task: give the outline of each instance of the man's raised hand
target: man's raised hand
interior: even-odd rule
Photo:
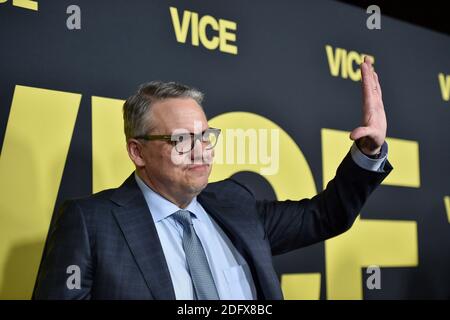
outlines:
[[[378,154],[385,140],[387,127],[387,123],[382,98],[382,93],[377,74],[374,70],[370,58],[366,56],[363,63],[361,65],[363,98],[363,109],[362,122],[360,127],[356,128],[350,133],[350,139],[355,140],[360,150],[367,155],[373,155]]]

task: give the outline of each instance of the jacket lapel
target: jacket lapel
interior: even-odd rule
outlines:
[[[258,236],[257,221],[249,219],[249,215],[244,215],[241,208],[231,203],[225,203],[217,199],[213,193],[205,191],[198,196],[198,201],[205,209],[219,224],[228,235],[236,248],[247,259],[247,263],[254,268],[257,278],[254,277],[254,282],[259,281],[259,287],[263,294],[265,299],[283,299],[279,286],[273,287],[274,283],[278,283],[278,279],[275,272],[271,272],[273,269],[272,261],[262,261],[264,257],[271,256],[271,252],[267,252],[267,248],[258,245],[262,239],[254,238]]]
[[[140,270],[143,275],[147,285],[155,299],[171,300],[176,298],[168,267],[164,255],[154,222],[143,195],[136,182],[133,174],[116,191],[110,199],[120,206],[113,209],[113,213],[121,229]]]

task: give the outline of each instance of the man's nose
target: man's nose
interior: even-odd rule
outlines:
[[[194,160],[204,160],[203,157],[204,157],[204,153],[208,151],[209,150],[205,150],[206,148],[209,144],[208,142],[205,142],[199,139],[196,139],[193,149],[191,153],[191,159]]]
[[[202,157],[203,151],[205,146],[204,145],[200,139],[196,139],[194,143],[194,145],[193,149],[191,153],[191,158],[194,159],[201,159]]]

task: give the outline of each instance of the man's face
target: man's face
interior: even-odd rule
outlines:
[[[174,145],[165,141],[142,141],[142,157],[145,164],[144,170],[152,185],[160,189],[170,190],[171,193],[197,195],[202,189],[206,187],[211,169],[211,165],[213,154],[213,150],[205,150],[206,145],[200,141],[196,141],[194,149],[187,153],[180,155],[174,149]],[[180,131],[194,133],[200,133],[207,129],[208,125],[206,117],[202,109],[194,99],[188,98],[170,98],[155,103],[152,107],[152,119],[155,128],[147,134],[154,135],[170,135]]]

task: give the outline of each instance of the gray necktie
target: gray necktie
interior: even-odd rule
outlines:
[[[193,282],[195,295],[200,300],[219,300],[218,294],[207,259],[207,258],[201,243],[193,227],[190,211],[184,210],[179,210],[173,214],[173,217],[183,225],[183,236],[182,243],[191,277]]]

